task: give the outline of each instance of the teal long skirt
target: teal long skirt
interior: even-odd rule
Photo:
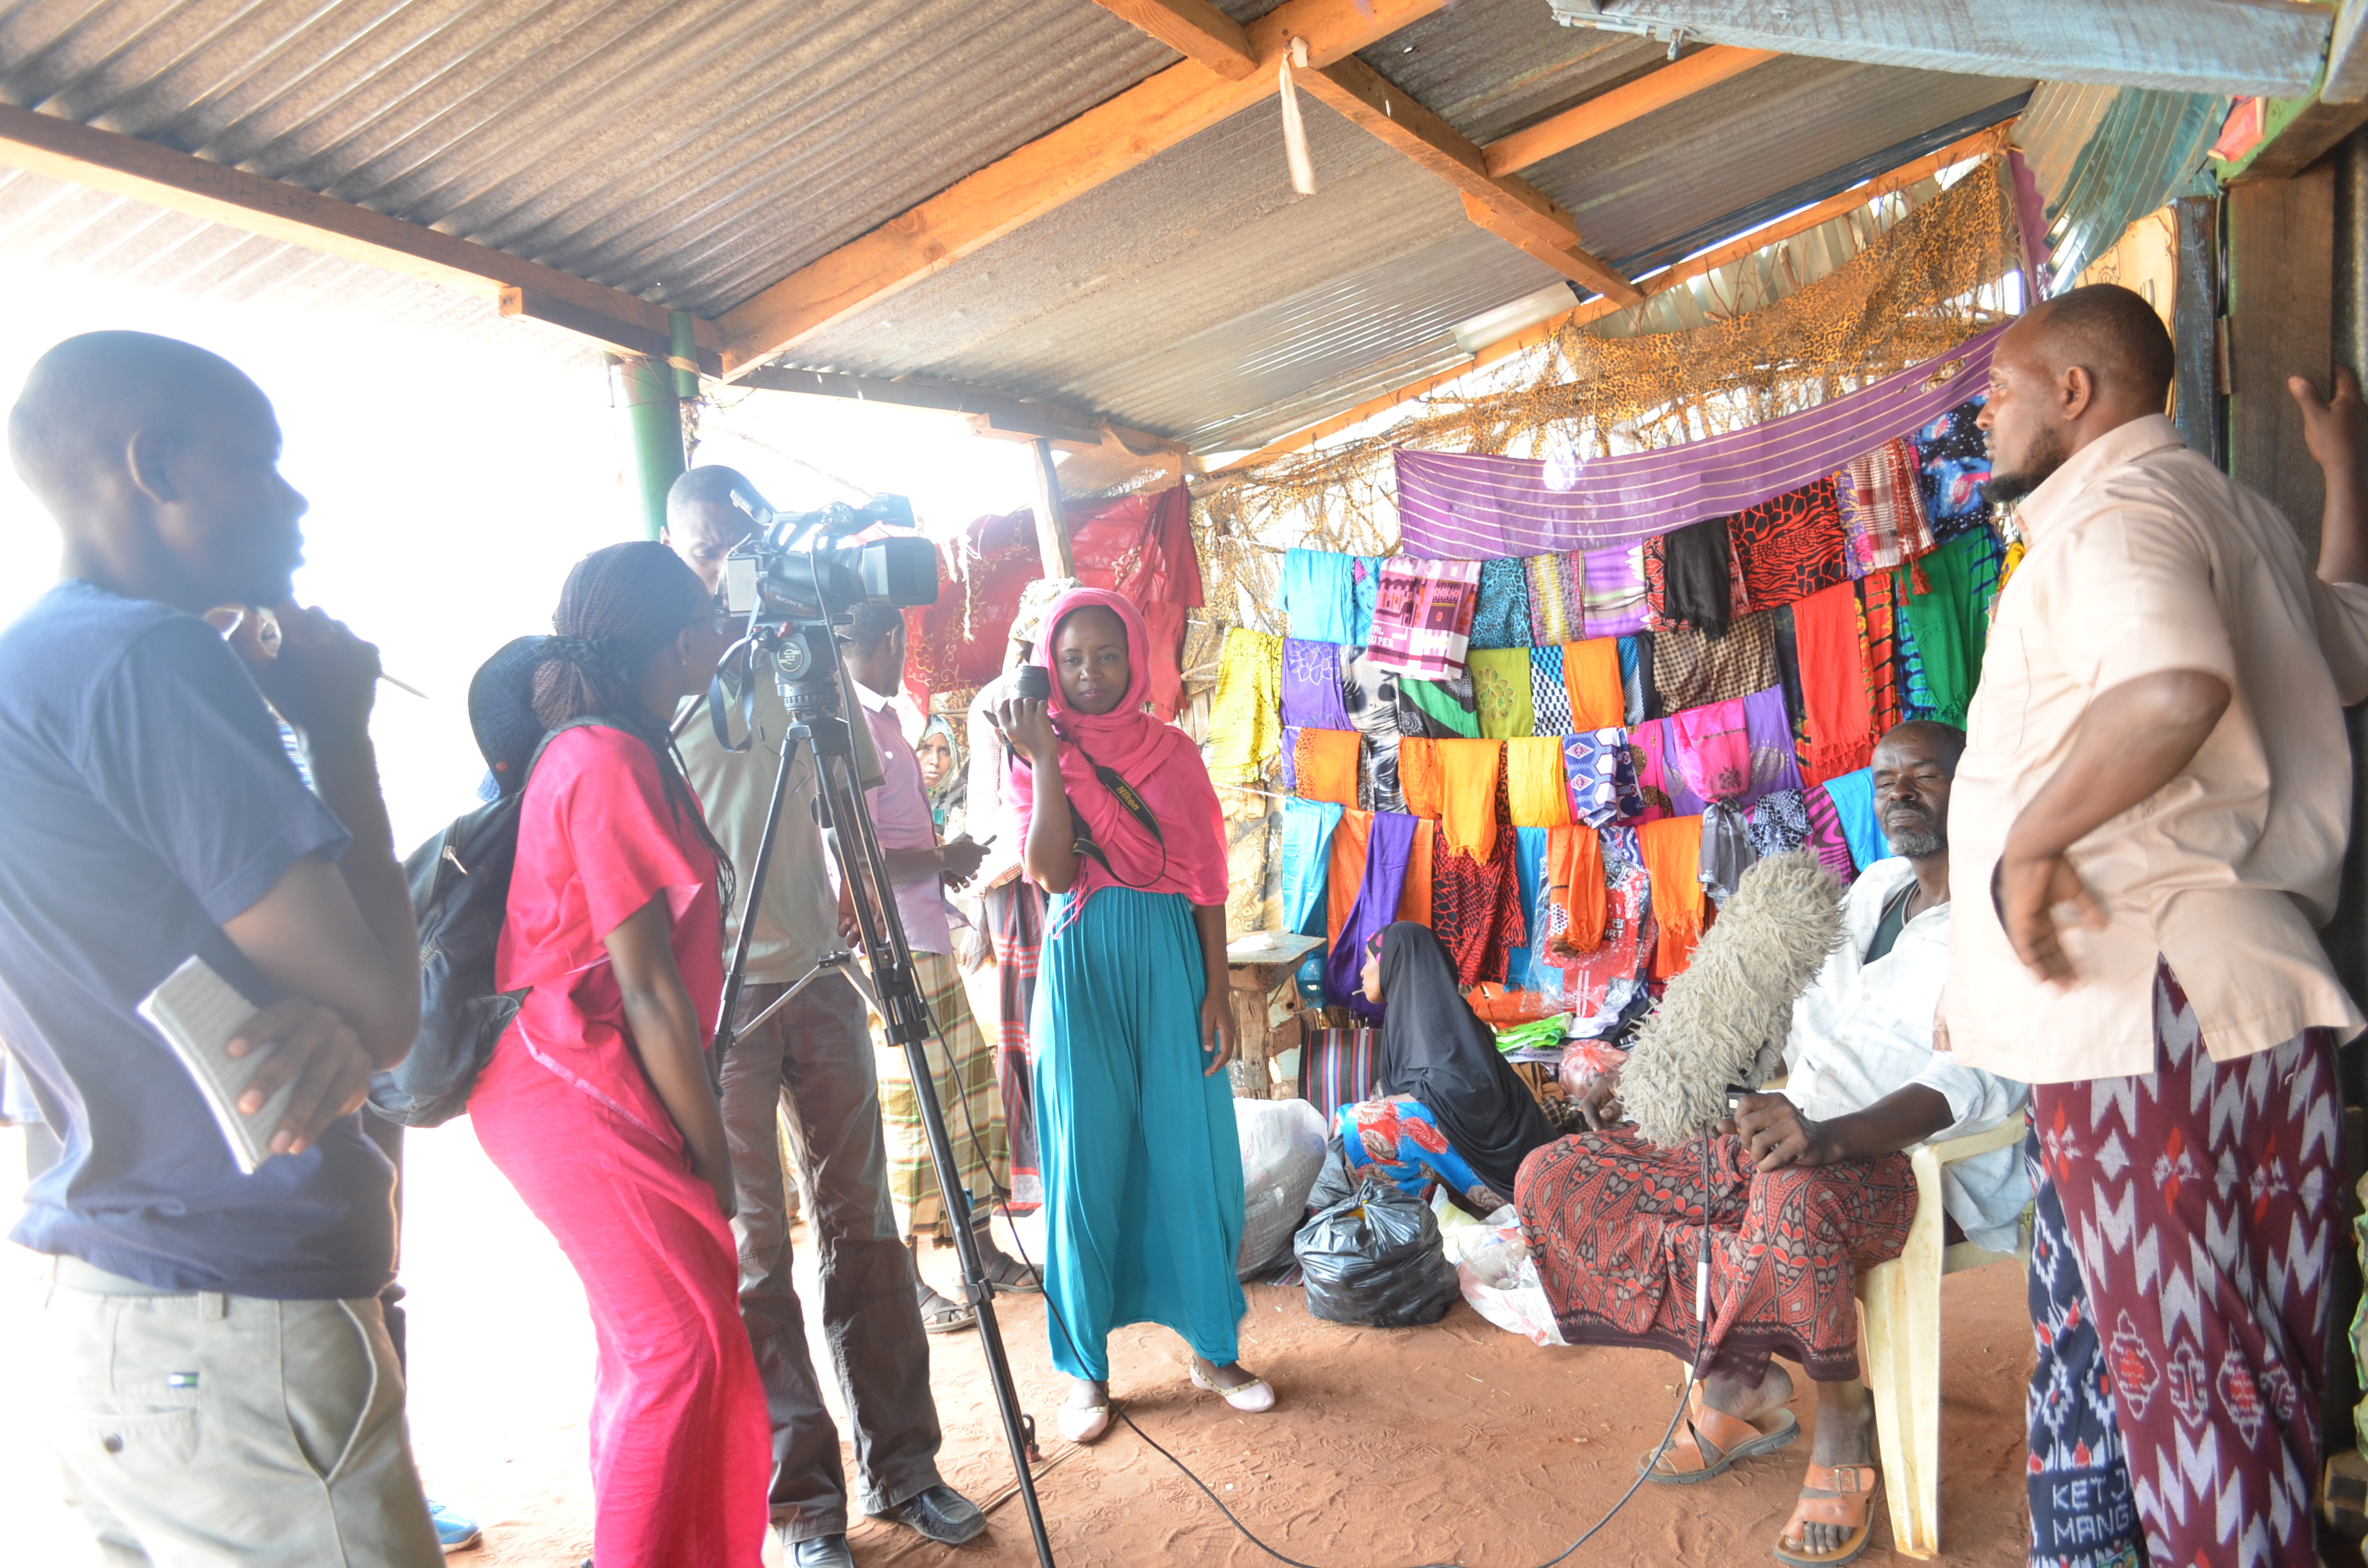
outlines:
[[[1051,901],[1031,1023],[1046,1228],[1045,1291],[1055,1314],[1048,1324],[1054,1366],[1073,1377],[1107,1381],[1109,1330],[1133,1323],[1157,1323],[1178,1331],[1197,1353],[1218,1367],[1237,1359],[1237,1326],[1247,1306],[1235,1272],[1245,1213],[1243,1173],[1228,1074],[1203,1075],[1209,1061],[1198,1038],[1205,973],[1190,904],[1183,896],[1101,886],[1070,920],[1067,895]]]

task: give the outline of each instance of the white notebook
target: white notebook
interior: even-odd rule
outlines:
[[[294,1081],[282,1085],[253,1116],[243,1116],[236,1104],[254,1074],[274,1052],[276,1046],[233,1059],[226,1046],[259,1009],[199,958],[192,956],[141,1003],[138,1011],[166,1038],[204,1096],[243,1174],[251,1174],[275,1153],[268,1146],[294,1093]]]

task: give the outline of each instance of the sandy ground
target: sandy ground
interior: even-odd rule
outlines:
[[[1160,1329],[1124,1329],[1112,1344],[1116,1391],[1144,1429],[1186,1461],[1273,1548],[1319,1568],[1524,1567],[1552,1558],[1609,1507],[1667,1420],[1677,1380],[1667,1357],[1595,1348],[1541,1348],[1490,1325],[1460,1302],[1440,1324],[1406,1331],[1353,1330],[1312,1320],[1295,1289],[1251,1288],[1243,1358],[1276,1384],[1282,1407],[1265,1417],[1240,1417],[1186,1382],[1181,1344]],[[590,1551],[590,1496],[584,1450],[591,1341],[579,1284],[461,1122],[413,1139],[405,1276],[412,1293],[412,1415],[417,1454],[432,1494],[477,1514],[487,1544],[456,1564],[572,1566]],[[1049,1365],[1038,1298],[998,1299],[1025,1407],[1037,1414],[1049,1462],[1039,1483],[1056,1562],[1253,1564],[1268,1562],[1177,1471],[1123,1426],[1092,1449],[1072,1449],[1053,1430],[1064,1385]],[[2019,1273],[1997,1266],[1945,1281],[1943,1560],[2006,1568],[2023,1561],[2021,1406],[2030,1349]],[[1805,1441],[1695,1488],[1645,1488],[1573,1562],[1720,1565],[1766,1562],[1807,1458]],[[974,1333],[932,1340],[932,1376],[948,1437],[942,1465],[951,1483],[983,1504],[1000,1495],[987,1536],[962,1550],[938,1548],[898,1528],[865,1521],[852,1538],[864,1568],[1021,1565],[1035,1560]],[[45,1567],[97,1561],[59,1504],[30,1423],[0,1403],[0,1517],[9,1520],[6,1561]],[[38,1302],[38,1266],[28,1254],[0,1248],[0,1344],[18,1346]],[[22,1171],[16,1133],[0,1131],[0,1171]],[[1890,1562],[1888,1523],[1879,1522],[1866,1562]],[[950,1250],[929,1261],[951,1279]]]

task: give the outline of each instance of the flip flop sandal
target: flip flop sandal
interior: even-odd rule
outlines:
[[[1798,1420],[1788,1409],[1775,1411],[1771,1426],[1764,1427],[1705,1405],[1699,1383],[1691,1393],[1686,1431],[1675,1437],[1658,1456],[1649,1451],[1639,1458],[1638,1470],[1646,1481],[1665,1484],[1691,1484],[1724,1474],[1740,1460],[1785,1447],[1799,1435]]]
[[[944,1335],[973,1328],[977,1323],[977,1312],[970,1305],[953,1301],[927,1287],[921,1287],[917,1300],[925,1332],[930,1335]]]
[[[1833,1568],[1853,1562],[1865,1549],[1872,1536],[1872,1506],[1880,1487],[1880,1470],[1873,1464],[1828,1468],[1811,1463],[1797,1504],[1772,1552],[1777,1562],[1790,1568]],[[1840,1547],[1827,1554],[1813,1554],[1787,1544],[1804,1540],[1803,1531],[1809,1523],[1842,1526],[1850,1531]]]
[[[1007,1255],[987,1261],[984,1269],[986,1281],[998,1292],[1013,1294],[1042,1294],[1042,1287],[1035,1268]]]

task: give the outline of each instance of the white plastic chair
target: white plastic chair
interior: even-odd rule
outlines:
[[[1856,1283],[1862,1318],[1861,1354],[1865,1380],[1874,1401],[1879,1451],[1896,1552],[1916,1559],[1938,1554],[1940,1445],[1941,1278],[1945,1275],[1998,1262],[2025,1261],[2024,1254],[1992,1251],[1968,1242],[1946,1246],[1941,1169],[1953,1161],[2021,1144],[2028,1131],[2025,1116],[2018,1115],[1988,1131],[1908,1150],[1918,1189],[1918,1211],[1901,1256],[1867,1271]]]

